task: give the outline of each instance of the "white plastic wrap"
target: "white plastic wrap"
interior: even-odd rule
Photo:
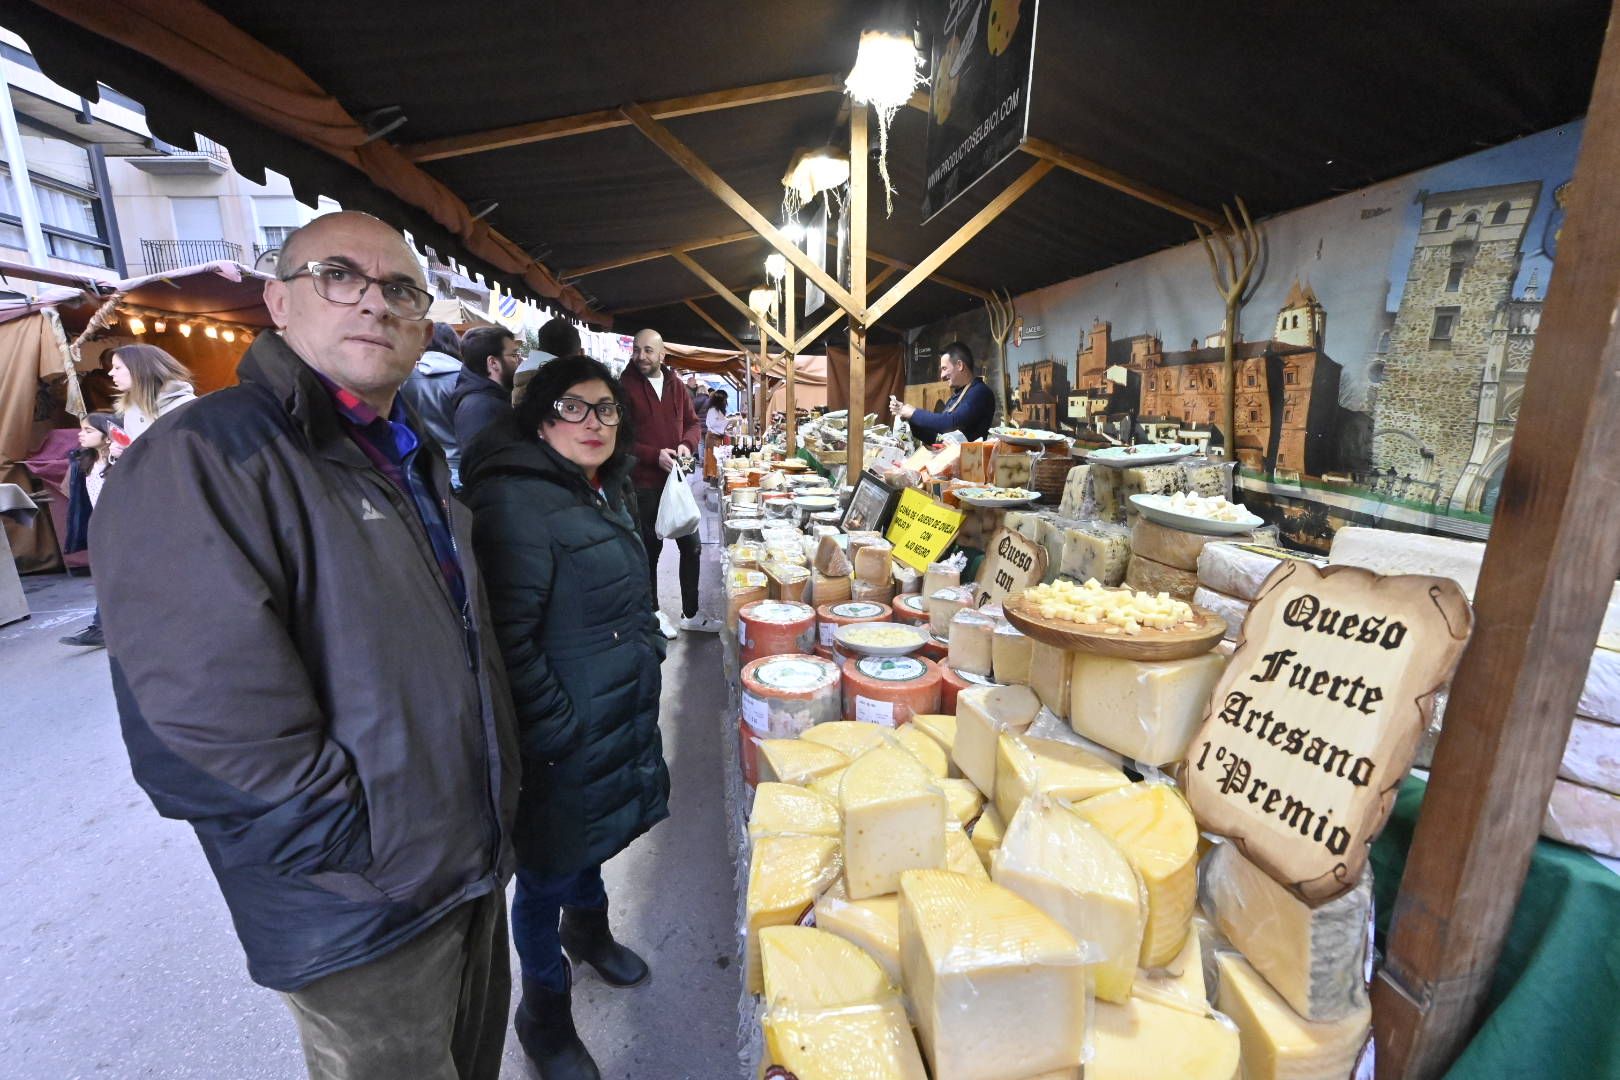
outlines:
[[[945,831],[947,800],[926,769],[910,754],[897,746],[877,748],[855,759],[846,769],[840,788],[840,808],[843,818],[845,885],[850,898],[859,900],[894,892],[904,871],[946,867]]]
[[[862,1075],[903,1080],[926,1080],[926,1073],[905,1011],[898,998],[890,1001],[818,1010],[784,1006],[769,1008],[762,1021],[764,1039],[763,1080],[778,1080],[785,1076],[804,1078],[853,1075],[847,1069],[859,1062]]]
[[[1010,822],[1022,803],[1033,796],[1047,796],[1072,803],[1129,785],[1131,781],[1120,768],[1080,747],[1063,742],[1032,737],[1026,734],[1005,734],[998,741],[994,788],[994,802],[1003,819]]]
[[[1069,720],[1075,731],[1129,758],[1158,767],[1181,758],[1207,713],[1210,696],[1226,665],[1226,658],[1212,652],[1181,660],[1152,662],[1078,653],[1073,660]]]
[[[1559,778],[1555,783],[1543,820],[1542,835],[1605,857],[1620,857],[1620,796]]]
[[[1074,810],[1104,832],[1120,847],[1141,875],[1147,890],[1148,914],[1141,959],[1143,966],[1160,966],[1172,960],[1184,944],[1196,902],[1198,830],[1191,811],[1178,790],[1168,783],[1139,782],[1077,803]]]

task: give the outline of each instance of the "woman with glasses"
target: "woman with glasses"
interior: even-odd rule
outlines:
[[[631,422],[622,389],[603,365],[585,356],[553,360],[537,371],[520,405],[477,436],[464,451],[462,476],[475,518],[474,541],[516,710],[523,774],[515,838],[519,864],[511,921],[521,965],[522,994],[515,1025],[519,1041],[546,1080],[599,1076],[571,1020],[571,961],[588,963],[609,986],[633,986],[648,978],[647,964],[611,936],[600,865],[666,816],[669,782],[657,721],[665,640],[655,620],[646,559],[633,513]]]

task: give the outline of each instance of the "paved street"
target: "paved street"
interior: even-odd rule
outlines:
[[[5,1077],[21,1080],[68,1080],[94,1077],[205,1080],[291,1080],[304,1075],[292,1022],[278,996],[249,982],[226,910],[188,825],[161,819],[131,778],[112,703],[106,653],[62,647],[56,638],[83,625],[94,601],[88,579],[56,576],[25,579],[34,618],[0,630],[0,851],[0,1027]],[[672,817],[606,867],[617,932],[649,959],[655,975],[644,987],[613,992],[587,971],[576,987],[575,1016],[606,1077],[651,1080],[736,1076],[738,977],[735,962],[733,873],[722,814],[721,767],[726,693],[715,636],[683,634],[664,665],[663,730],[673,780]],[[661,574],[664,609],[678,616],[674,544],[669,544]],[[509,1034],[503,1078],[534,1076]],[[705,594],[715,591],[714,545],[705,547]],[[184,567],[154,567],[154,573],[184,573]]]

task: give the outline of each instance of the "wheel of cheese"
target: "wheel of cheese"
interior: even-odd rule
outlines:
[[[723,529],[726,546],[729,547],[743,541],[760,545],[762,537],[763,521],[757,517],[748,517],[734,516],[723,521]]]
[[[749,487],[737,487],[730,489],[729,493],[732,505],[737,507],[758,505],[760,493],[759,488]]]
[[[937,664],[917,656],[881,657],[852,658],[842,672],[843,716],[846,720],[876,723],[889,728],[910,722],[913,715],[939,712],[942,687],[942,672]]]
[[[928,642],[922,648],[920,655],[938,664],[942,664],[948,659],[948,642],[930,635]]]
[[[911,625],[925,625],[930,621],[926,597],[917,593],[897,596],[892,605],[893,614],[895,621]]]
[[[746,665],[755,660],[776,655],[809,653],[815,644],[816,613],[809,605],[799,602],[764,600],[748,604],[739,610],[738,639],[741,663]]]
[[[787,654],[761,658],[745,665],[742,670],[742,714],[745,724],[762,738],[794,738],[815,724],[839,719],[841,715],[841,681],[839,669],[832,661],[808,654]]]
[[[759,744],[763,737],[752,729],[744,718],[738,715],[739,761],[744,780],[751,788],[757,786],[759,774]]]
[[[816,609],[818,621],[818,645],[831,650],[834,644],[834,634],[838,626],[869,622],[890,621],[892,610],[887,603],[844,601],[825,604]]]
[[[999,685],[989,679],[956,671],[946,663],[939,663],[941,674],[941,711],[948,714],[955,714],[957,695],[963,690],[975,687],[983,687]]]

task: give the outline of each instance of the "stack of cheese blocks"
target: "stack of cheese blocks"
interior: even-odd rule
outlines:
[[[1155,594],[1164,592],[1179,600],[1194,602],[1199,585],[1199,559],[1204,546],[1220,541],[1239,544],[1253,544],[1257,538],[1253,533],[1219,536],[1188,531],[1163,525],[1138,516],[1130,528],[1131,555],[1124,584],[1138,591]]]
[[[1155,465],[1128,467],[1098,466],[1089,470],[1090,504],[1101,519],[1127,524],[1134,522],[1137,515],[1130,503],[1130,496],[1137,494],[1171,494],[1184,491],[1204,496],[1232,497],[1231,467],[1227,464],[1197,460]]]

